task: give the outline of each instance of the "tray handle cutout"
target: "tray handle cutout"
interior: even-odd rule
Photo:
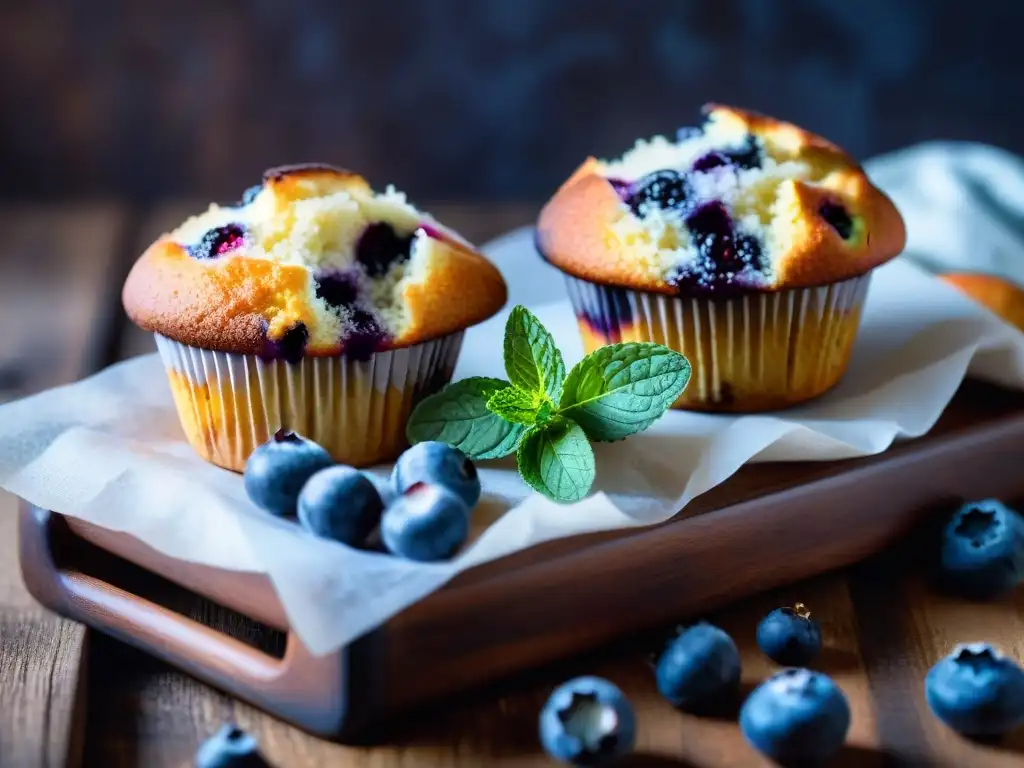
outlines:
[[[294,634],[289,631],[283,658],[277,658],[206,625],[76,569],[59,567],[55,560],[53,543],[56,526],[64,524],[58,515],[24,504],[21,510],[19,529],[23,575],[28,590],[40,603],[57,612],[132,645],[228,693],[274,713],[322,736],[336,735],[345,718],[347,701],[344,692],[346,652],[314,657]]]

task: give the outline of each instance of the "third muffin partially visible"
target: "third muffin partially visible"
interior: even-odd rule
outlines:
[[[784,407],[816,397],[834,386],[847,368],[872,270],[903,251],[906,230],[899,212],[852,158],[830,142],[788,123],[733,108],[711,106],[701,129],[683,129],[675,142],[661,137],[640,142],[616,162],[602,162],[590,157],[559,190],[541,213],[536,240],[542,256],[565,273],[586,350],[622,341],[656,341],[684,353],[693,364],[693,379],[675,407],[711,411],[758,411]]]

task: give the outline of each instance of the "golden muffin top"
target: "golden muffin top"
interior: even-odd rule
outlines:
[[[273,168],[233,206],[213,206],[157,240],[136,262],[124,286],[123,303],[131,319],[143,328],[191,346],[295,361],[302,357],[344,354],[365,358],[374,352],[408,346],[462,330],[495,314],[506,301],[506,286],[498,270],[459,235],[414,207],[393,187],[376,194],[362,176],[329,166],[308,164]]]
[[[728,295],[829,284],[861,275],[902,252],[906,238],[903,220],[891,200],[872,184],[858,163],[833,143],[793,125],[743,110],[715,105],[706,107],[703,127],[681,130],[675,140],[660,137],[640,142],[614,162],[588,158],[544,207],[538,223],[537,242],[542,255],[555,266],[579,278],[638,290],[685,295]]]

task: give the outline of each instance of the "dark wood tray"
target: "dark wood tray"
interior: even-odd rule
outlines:
[[[750,594],[851,564],[885,547],[929,513],[962,498],[1024,497],[1024,396],[970,382],[963,387],[931,434],[873,457],[842,462],[752,465],[694,502],[673,520],[655,527],[595,534],[551,542],[465,572],[449,585],[337,653],[314,658],[296,638],[268,579],[263,574],[222,571],[166,558],[134,538],[24,505],[20,521],[21,567],[27,588],[44,606],[132,644],[209,683],[316,734],[348,742],[364,726],[431,700],[701,612]],[[287,634],[283,658],[275,657],[135,593],[133,584],[100,578],[65,553],[82,541]]]

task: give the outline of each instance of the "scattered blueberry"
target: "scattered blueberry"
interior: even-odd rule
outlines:
[[[362,472],[374,485],[385,507],[397,498],[397,492],[396,492],[390,476],[382,477],[371,472]]]
[[[381,522],[380,533],[385,546],[393,554],[412,560],[423,562],[432,562],[448,559],[466,542],[469,529],[469,510],[460,498],[442,486],[421,482],[409,487],[385,509]]]
[[[244,191],[241,200],[240,205],[243,206],[251,204],[256,198],[262,190],[262,184],[258,184],[251,186]]]
[[[347,466],[335,465],[321,470],[312,476],[303,487],[298,498],[298,517],[301,524],[314,534],[353,546],[360,546],[379,523],[384,505],[375,485],[364,473]]]
[[[684,175],[672,170],[660,170],[647,175],[637,181],[625,201],[638,217],[645,218],[653,209],[671,210],[684,208],[689,196],[688,184]]]
[[[853,221],[851,217],[844,206],[838,203],[826,201],[819,208],[819,213],[825,221],[833,227],[843,240],[849,239],[853,231]]]
[[[541,742],[546,752],[554,759],[567,764],[593,766],[608,764],[631,752],[635,744],[636,720],[632,706],[625,696],[615,685],[601,678],[587,676],[570,680],[558,687],[550,696],[540,714],[539,731]]]
[[[227,723],[216,733],[205,741],[198,749],[195,759],[195,768],[265,768],[269,765],[261,755],[255,738],[238,727]]]
[[[954,730],[966,736],[985,737],[999,736],[1008,733],[1024,723],[1024,671],[1013,661],[1000,654],[987,643],[959,645],[952,654],[941,660],[928,672],[925,681],[925,695],[930,708],[936,716]]]
[[[364,268],[371,278],[378,278],[384,276],[395,262],[408,260],[415,233],[404,236],[398,235],[389,223],[379,222],[369,225],[364,231],[357,242],[355,250],[357,260]]]
[[[826,760],[842,748],[851,718],[848,702],[839,687],[827,676],[818,672],[800,668],[784,670],[770,678],[752,692],[740,709],[739,724],[745,739],[763,754],[783,765],[818,763]]]
[[[780,608],[772,611],[758,624],[756,636],[758,646],[767,656],[780,665],[797,667],[806,665],[817,656],[821,649],[822,643],[820,629],[802,604],[798,603],[794,608]]]
[[[1024,519],[998,500],[989,499],[965,504],[956,511],[943,530],[939,567],[940,580],[947,589],[955,593],[980,599],[995,597],[1015,587],[1024,576]]]
[[[414,484],[424,482],[443,486],[462,499],[466,507],[471,510],[475,507],[480,498],[481,488],[480,480],[473,462],[461,451],[444,443],[433,441],[425,441],[412,446],[402,454],[396,463],[393,472],[393,481],[397,493],[403,493]]]
[[[719,628],[702,622],[685,630],[670,643],[657,662],[655,674],[658,692],[675,706],[684,711],[696,713],[706,712],[726,702],[737,690],[741,673],[741,664],[738,649],[729,635]]]
[[[245,243],[246,232],[242,224],[229,224],[208,230],[198,244],[188,247],[189,254],[194,258],[204,260],[215,258],[242,247]]]
[[[322,469],[332,466],[333,460],[326,450],[317,444],[290,431],[279,430],[269,441],[257,447],[247,460],[244,472],[244,487],[251,500],[258,506],[274,514],[283,516],[295,514],[300,492],[309,478]]]

